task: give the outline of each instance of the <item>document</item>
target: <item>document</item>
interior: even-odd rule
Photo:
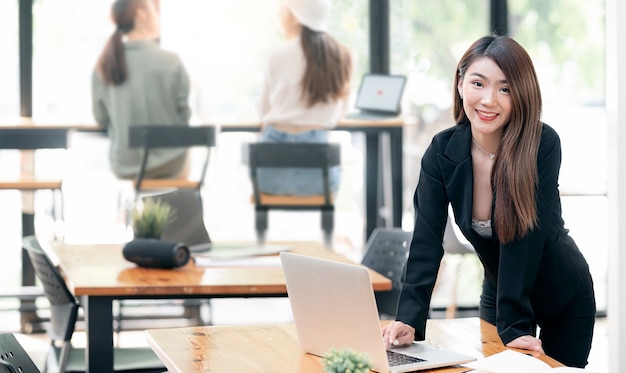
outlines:
[[[546,363],[529,355],[511,350],[508,350],[463,365],[475,369],[472,373],[526,373],[530,372],[537,373],[581,373],[585,372],[590,373],[597,373],[580,368],[566,367],[560,367],[552,368]]]
[[[246,245],[226,244],[213,244],[210,250],[206,252],[192,254],[193,259],[198,266],[235,267],[245,266],[268,267],[280,267],[280,260],[277,254],[285,250],[290,250],[290,247],[286,245],[260,245],[250,244]]]

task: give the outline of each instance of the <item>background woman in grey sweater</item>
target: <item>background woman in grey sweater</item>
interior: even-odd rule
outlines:
[[[112,5],[111,16],[116,28],[104,48],[97,62],[92,78],[93,115],[98,124],[107,129],[110,140],[109,157],[111,170],[117,177],[126,179],[135,177],[139,170],[142,154],[141,149],[128,149],[128,135],[129,127],[135,125],[175,125],[188,126],[190,114],[188,101],[190,90],[189,77],[180,59],[176,54],[163,50],[158,43],[160,28],[158,3],[154,0],[117,0]],[[150,154],[146,177],[155,178],[165,178],[174,177],[186,172],[186,149],[155,149]]]

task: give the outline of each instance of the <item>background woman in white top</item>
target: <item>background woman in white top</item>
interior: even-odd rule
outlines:
[[[260,141],[271,142],[327,142],[327,130],[333,128],[346,113],[352,72],[352,61],[350,51],[326,32],[326,25],[330,10],[330,0],[285,0],[280,12],[280,20],[287,42],[270,56],[263,86],[259,109],[263,126]],[[323,190],[321,170],[301,169],[260,169],[258,173],[260,190],[265,193],[299,195],[321,194]],[[330,171],[331,191],[336,192],[339,186],[340,170],[338,166]]]

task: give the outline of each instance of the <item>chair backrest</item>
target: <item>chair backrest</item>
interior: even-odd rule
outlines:
[[[12,333],[4,333],[0,335],[0,372],[17,373],[39,373],[40,371],[27,353]]]
[[[69,290],[63,278],[56,267],[42,248],[35,236],[28,236],[23,238],[22,248],[26,250],[33,265],[36,277],[39,279],[44,289],[44,292],[50,304],[50,325],[47,331],[51,340],[60,341],[67,341],[71,340],[78,314],[79,303],[75,296]]]
[[[365,266],[372,269],[388,278],[392,281],[392,290],[384,292],[379,292],[375,293],[379,314],[392,318],[396,316],[398,298],[399,298],[402,286],[401,278],[409,252],[409,248],[412,237],[412,232],[403,230],[400,228],[387,228],[379,227],[374,229],[367,242],[366,249],[362,262]]]
[[[0,131],[0,149],[13,149],[26,150],[49,149],[65,149],[69,147],[69,130],[62,128],[37,128],[36,130],[22,129],[7,129]]]
[[[215,146],[216,132],[216,126],[192,126],[170,125],[142,125],[129,127],[129,148],[143,148],[144,151],[140,168],[135,185],[136,192],[141,190],[141,184],[144,179],[145,172],[151,148],[186,148],[202,146],[209,147]],[[196,189],[200,189],[206,175],[210,154],[207,148],[206,157],[202,169],[202,173]]]
[[[318,168],[322,170],[325,200],[327,205],[331,205],[331,196],[329,176],[329,168],[340,165],[340,144],[330,143],[282,143],[260,142],[258,143],[250,143],[248,146],[248,158],[256,205],[261,204],[260,193],[258,186],[257,172],[258,168]]]

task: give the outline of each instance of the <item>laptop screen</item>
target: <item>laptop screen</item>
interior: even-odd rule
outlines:
[[[356,108],[364,110],[369,110],[399,113],[402,96],[406,79],[406,77],[398,75],[365,74],[363,77],[355,104]]]

